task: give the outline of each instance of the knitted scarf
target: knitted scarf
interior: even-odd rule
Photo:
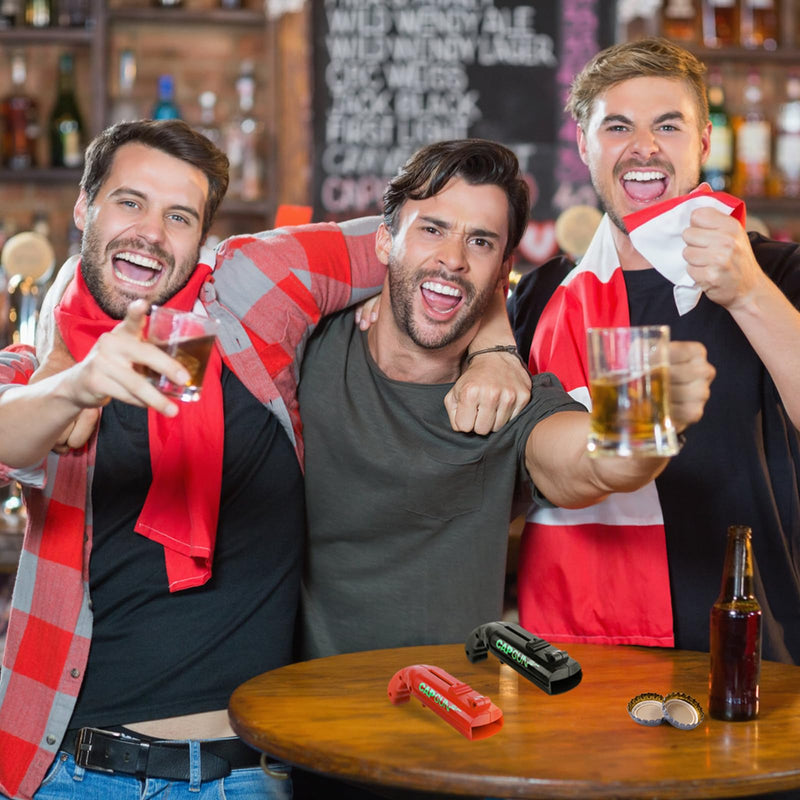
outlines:
[[[144,505],[135,526],[136,532],[163,545],[170,592],[201,585],[210,578],[219,512],[224,438],[224,424],[221,381],[221,356],[215,346],[209,360],[200,401],[180,404],[180,413],[172,419],[149,408],[147,414],[152,480]],[[67,347],[77,362],[84,359],[102,334],[112,330],[119,322],[103,312],[87,288],[79,266],[55,311],[56,324]],[[201,286],[210,276],[213,267],[200,262],[185,286],[164,304],[168,307],[205,313],[198,299]],[[74,520],[82,535],[85,520]]]

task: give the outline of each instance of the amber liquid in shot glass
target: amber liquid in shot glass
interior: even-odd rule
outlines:
[[[147,367],[143,367],[143,373],[161,392],[180,401],[191,402],[199,400],[202,385],[210,354],[216,338],[217,321],[191,312],[182,312],[155,306],[151,311],[148,329],[148,340],[182,364],[189,374],[189,380],[183,385],[174,383],[165,376],[155,372]]]

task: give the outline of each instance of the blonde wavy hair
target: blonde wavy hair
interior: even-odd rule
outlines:
[[[616,84],[634,78],[651,76],[685,81],[694,95],[697,107],[699,124],[702,129],[708,121],[709,115],[705,81],[706,67],[692,53],[664,38],[654,37],[617,44],[603,50],[594,56],[573,80],[565,109],[584,130],[591,115],[595,99]]]

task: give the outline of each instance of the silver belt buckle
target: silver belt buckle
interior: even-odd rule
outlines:
[[[85,727],[80,729],[76,741],[74,758],[77,765],[87,768],[112,774],[115,770],[90,762],[90,756],[94,747],[102,747],[101,743],[94,743],[95,736],[122,738],[122,733],[111,731],[102,731],[95,728]],[[99,761],[102,763],[103,758],[101,754]]]

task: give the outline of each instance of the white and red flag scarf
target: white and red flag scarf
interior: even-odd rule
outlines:
[[[520,623],[543,638],[565,642],[674,646],[674,638],[664,522],[654,481],[635,492],[614,494],[597,505],[578,510],[533,506],[527,517],[519,555],[518,584]],[[531,371],[555,373],[571,396],[590,408],[586,347],[586,328],[630,325],[630,317],[623,274],[613,240],[609,218],[604,216],[584,257],[558,287],[542,313],[534,335],[530,357]],[[728,194],[711,192],[705,183],[690,194],[660,203],[624,218],[633,246],[663,275],[674,284],[675,303],[680,315],[691,311],[702,293],[688,274],[682,252],[685,245],[681,236],[695,207],[712,206],[739,219],[744,225],[744,203]]]

